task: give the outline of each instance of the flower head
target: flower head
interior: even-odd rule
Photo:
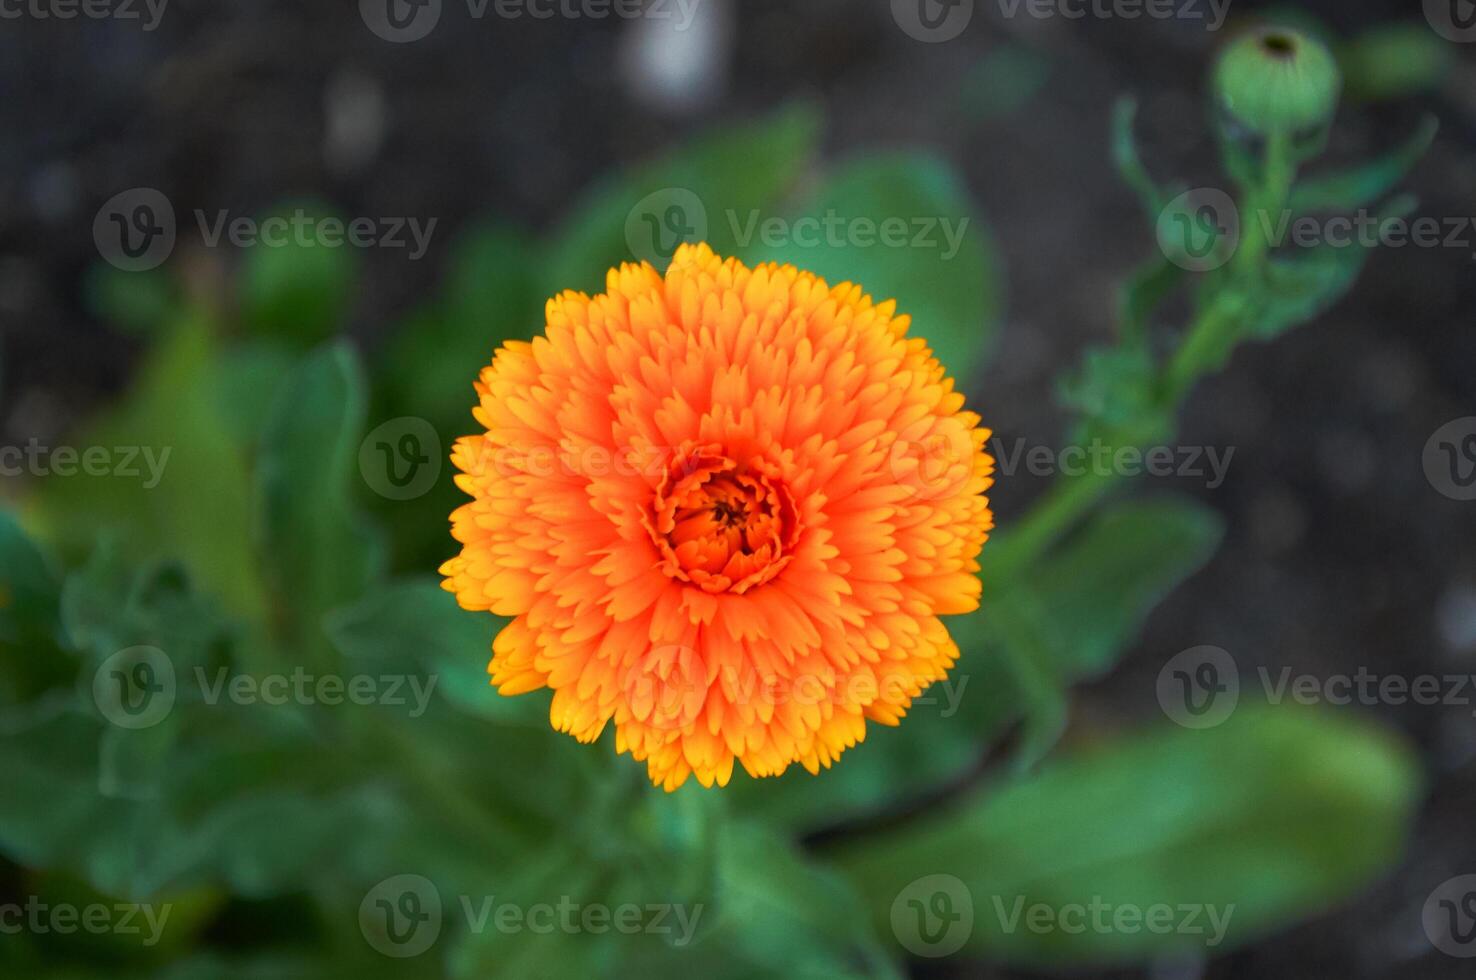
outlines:
[[[753,776],[777,775],[796,761],[815,773],[865,737],[866,720],[896,725],[925,686],[944,677],[959,653],[939,616],[973,611],[980,596],[977,557],[993,523],[986,496],[994,463],[983,447],[989,437],[921,338],[907,336],[909,320],[848,282],[835,286],[786,264],[748,268],[698,245],[681,247],[664,276],[645,263],[612,269],[602,295],[565,292],[548,303],[546,335],[502,347],[480,374],[475,418],[486,431],[456,442],[457,484],[474,499],[451,515],[461,553],[440,569],[462,606],[512,618],[492,643],[491,681],[505,696],[551,687],[553,727],[592,742],[613,721],[617,749],[647,763],[652,780],[670,791],[694,774],[705,785],[728,783],[735,759]]]

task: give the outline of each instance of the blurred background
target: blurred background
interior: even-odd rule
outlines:
[[[7,5],[0,26],[0,446],[59,445],[128,395],[148,365],[158,320],[185,306],[287,335],[309,320],[345,335],[392,380],[399,365],[425,362],[443,311],[462,302],[489,318],[487,337],[533,333],[550,288],[590,285],[527,269],[609,175],[705,138],[792,113],[817,134],[815,161],[801,166],[754,151],[738,161],[744,174],[791,167],[800,197],[826,161],[920,150],[956,175],[988,254],[978,306],[997,327],[990,358],[959,372],[971,402],[1007,445],[1058,446],[1066,420],[1054,399],[1056,377],[1113,333],[1116,286],[1154,246],[1153,231],[1111,167],[1112,105],[1125,93],[1138,97],[1137,135],[1150,170],[1193,187],[1223,184],[1206,109],[1209,64],[1233,32],[1270,16],[1322,35],[1343,64],[1347,88],[1328,159],[1355,160],[1390,148],[1433,112],[1441,131],[1403,185],[1419,196],[1418,214],[1467,221],[1476,213],[1476,48],[1427,4],[1378,0],[1311,0],[1292,6],[1236,0],[1173,17],[1035,16],[1016,4],[979,0],[956,36],[945,38],[885,0],[669,0],[669,16],[597,16],[573,1],[552,16],[471,14],[462,3],[333,5],[177,0],[127,16],[57,18],[56,7]],[[1177,443],[1234,450],[1223,480],[1154,477],[1151,489],[1193,498],[1224,518],[1223,544],[1152,612],[1114,670],[1073,690],[1067,747],[1162,717],[1155,686],[1167,660],[1202,644],[1230,651],[1242,674],[1472,674],[1476,668],[1476,505],[1438,490],[1424,466],[1427,443],[1444,424],[1476,413],[1476,228],[1455,245],[1377,249],[1352,294],[1315,322],[1269,344],[1247,346],[1189,399]],[[1229,951],[1100,968],[1076,962],[1069,975],[1161,978],[1470,977],[1470,961],[1437,950],[1422,926],[1422,908],[1442,881],[1476,872],[1476,722],[1471,704],[1346,706],[1410,740],[1422,789],[1402,856],[1349,897],[1312,907]],[[208,243],[194,214],[253,217],[293,208],[404,224],[403,244],[334,250],[296,297],[298,262],[251,264],[248,248]],[[142,187],[160,191],[178,219],[174,250],[156,271],[122,272],[100,248],[94,225],[111,198]],[[456,494],[440,487],[413,526],[381,499],[398,570],[431,574],[452,543],[434,532]],[[967,954],[897,959],[913,977],[1058,976],[1052,967]],[[192,942],[227,950],[292,915],[265,901],[237,906]],[[370,392],[369,425],[408,414],[430,418],[442,435],[456,428],[391,380]],[[467,406],[478,358],[450,358],[412,376],[437,378],[437,400]],[[992,492],[1002,528],[1043,490],[1048,480],[1021,467]],[[224,391],[249,403],[284,366],[265,356]],[[38,889],[19,847],[0,868],[0,893],[22,897]],[[33,519],[72,565],[89,554],[43,506]],[[38,477],[0,478],[0,499],[19,505]],[[521,292],[485,285],[517,270]],[[53,949],[31,963],[73,962]],[[0,809],[22,805],[0,786]]]

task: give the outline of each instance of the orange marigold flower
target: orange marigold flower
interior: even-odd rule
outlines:
[[[552,726],[590,743],[613,721],[617,750],[647,762],[651,780],[671,791],[693,774],[704,785],[729,782],[735,757],[753,777],[778,775],[797,761],[814,774],[865,737],[866,719],[895,726],[924,687],[946,676],[959,651],[938,616],[973,611],[979,603],[978,555],[993,523],[986,496],[994,464],[984,447],[989,436],[922,339],[907,336],[909,320],[848,282],[835,286],[789,265],[746,266],[698,244],[679,249],[664,276],[645,263],[612,269],[602,295],[566,292],[547,303],[545,336],[504,345],[480,374],[474,416],[486,432],[458,440],[453,455],[459,486],[474,499],[452,514],[453,534],[463,549],[440,569],[462,607],[512,618],[492,643],[491,681],[505,696],[552,688]]]

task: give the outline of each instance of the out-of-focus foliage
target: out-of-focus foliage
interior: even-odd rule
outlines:
[[[1007,527],[986,552],[984,608],[952,623],[962,660],[896,730],[877,727],[832,770],[663,795],[605,738],[592,748],[549,730],[546,693],[504,700],[489,687],[484,668],[497,620],[459,610],[433,576],[451,548],[445,517],[460,499],[443,461],[453,439],[471,429],[472,379],[500,342],[537,333],[541,304],[555,288],[598,289],[604,268],[630,257],[628,219],[639,202],[676,187],[698,197],[717,250],[797,264],[898,301],[956,376],[982,370],[1001,314],[1004,276],[987,227],[949,164],[925,154],[898,151],[818,164],[819,118],[801,107],[709,135],[667,157],[605,178],[544,240],[499,222],[465,228],[438,289],[367,357],[337,335],[351,316],[357,271],[346,251],[291,245],[249,253],[226,301],[204,303],[163,274],[97,274],[91,302],[149,346],[130,392],[75,434],[76,444],[169,450],[154,485],[82,475],[36,481],[17,516],[0,513],[0,848],[25,892],[49,901],[148,901],[173,910],[161,941],[23,934],[0,943],[0,974],[36,977],[566,977],[899,977],[901,957],[887,918],[901,887],[937,870],[963,877],[979,899],[1062,901],[1107,894],[1122,902],[1232,901],[1238,910],[1225,947],[1346,895],[1392,859],[1416,791],[1403,750],[1386,734],[1332,716],[1256,708],[1215,732],[1101,733],[1042,766],[1066,725],[1072,685],[1110,671],[1160,599],[1210,558],[1223,523],[1200,503],[1173,498],[1111,502],[1048,538]],[[1304,320],[1347,290],[1352,270],[1278,258],[1271,290],[1211,275],[1199,296],[1245,311],[1207,357]],[[1084,423],[1108,434],[1172,424],[1166,376],[1143,347],[1096,355],[1067,391]],[[998,959],[1143,961],[1180,947],[1183,936],[1001,933],[983,908],[970,949]],[[360,458],[366,431],[407,415],[430,424],[440,479],[408,501],[375,495]],[[508,930],[476,914],[492,901],[637,907],[647,927],[656,906],[685,909],[691,931]],[[411,873],[440,897],[439,937],[419,956],[393,957],[361,916],[383,881]],[[932,219],[937,249],[744,236],[749,216],[822,219],[833,213],[849,219]],[[970,774],[1012,728],[1019,734],[998,781],[937,813],[807,850],[809,836],[894,810]],[[372,704],[242,702],[222,685],[299,674],[398,688]],[[1305,187],[1309,208],[1384,195],[1422,146],[1368,169]],[[1122,306],[1140,326],[1188,278],[1150,265]],[[1118,128],[1118,159],[1154,213],[1164,196],[1138,160],[1126,125]],[[153,725],[129,727],[119,705],[159,697],[167,674],[171,708]]]

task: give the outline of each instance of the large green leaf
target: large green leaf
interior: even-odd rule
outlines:
[[[1039,775],[981,794],[950,809],[849,844],[835,854],[838,864],[868,898],[876,921],[904,936],[913,910],[897,909],[903,892],[928,875],[956,877],[938,914],[960,915],[965,897],[973,903],[966,948],[990,958],[1029,962],[1144,962],[1166,953],[1225,950],[1349,896],[1392,863],[1400,852],[1419,792],[1416,764],[1408,746],[1354,716],[1301,708],[1246,704],[1218,729],[1188,730],[1165,724],[1150,732],[1099,745],[1047,766]],[[1165,905],[1177,929],[1149,930],[1144,918]],[[1093,906],[1105,906],[1105,926],[1094,925]],[[1213,907],[1223,928],[1217,936],[1207,912]],[[1183,905],[1199,909],[1194,923],[1185,922]],[[1117,925],[1119,908],[1137,924]]]
[[[287,222],[293,230],[272,236],[270,245],[265,238],[244,249],[239,285],[242,322],[251,333],[287,341],[306,349],[343,328],[352,299],[357,266],[355,250],[340,233],[336,244],[321,237],[323,229],[344,228],[345,222],[320,204],[309,202],[283,207],[263,217],[260,223],[264,233],[273,227],[268,222]]]
[[[899,312],[912,316],[910,335],[924,337],[952,376],[967,377],[981,366],[990,348],[1003,308],[1003,279],[999,256],[958,175],[943,161],[923,153],[903,153],[861,158],[830,175],[789,219],[780,220],[761,210],[729,214],[746,260],[788,262],[826,278],[831,283],[856,282],[877,301],[896,299]]]
[[[261,586],[255,570],[249,480],[243,449],[231,436],[230,411],[216,390],[218,350],[207,318],[191,313],[168,327],[159,345],[149,354],[127,399],[67,440],[84,455],[91,450],[107,450],[108,465],[104,471],[46,475],[37,480],[32,508],[38,528],[72,555],[89,554],[100,533],[112,532],[125,552],[135,558],[168,557],[184,561],[193,574],[237,612],[254,615],[263,609]]]
[[[272,589],[275,624],[286,641],[312,648],[321,637],[321,618],[325,613],[362,595],[383,569],[382,542],[357,513],[354,492],[365,407],[363,384],[356,356],[344,345],[332,345],[307,356],[285,380],[266,425],[256,475],[263,568]]]
[[[0,509],[0,705],[28,700],[49,686],[62,682],[70,671],[70,660],[60,652],[62,635],[59,613],[61,583],[50,562],[24,532],[9,512]]]
[[[817,147],[818,116],[808,106],[796,106],[763,119],[715,131],[654,162],[639,165],[602,181],[581,197],[552,239],[545,264],[542,293],[547,297],[565,289],[601,292],[606,271],[620,262],[652,256],[633,256],[627,233],[642,235],[644,219],[660,221],[669,205],[677,206],[681,230],[695,229],[694,238],[705,224],[708,242],[721,253],[730,253],[736,244],[726,215],[770,209],[800,176]],[[660,213],[639,214],[641,202],[661,203]],[[675,191],[668,203],[662,193]]]

